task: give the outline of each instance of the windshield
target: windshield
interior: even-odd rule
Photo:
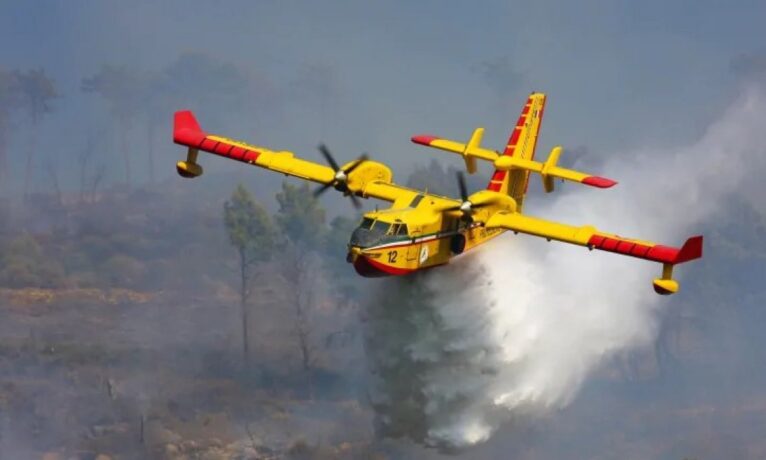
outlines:
[[[362,222],[359,227],[360,228],[369,230],[373,228],[375,221],[374,219],[368,218],[364,218]]]
[[[390,223],[365,217],[352,234],[350,244],[353,246],[368,247],[383,243],[392,240],[400,240],[402,236],[408,236],[408,228],[406,224],[402,223]]]
[[[408,235],[407,226],[406,224],[402,224],[396,223],[397,224],[392,224],[386,234],[389,235],[395,235],[397,236]]]

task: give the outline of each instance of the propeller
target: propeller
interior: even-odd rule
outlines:
[[[469,200],[467,188],[464,176],[462,172],[458,171],[457,174],[457,179],[460,192],[460,197],[462,201],[459,205],[452,206],[442,209],[441,212],[460,211],[461,213],[461,219],[469,223],[473,221],[472,215],[474,211],[486,206],[493,204],[493,202],[489,201],[478,203],[473,203]]]
[[[320,144],[318,148],[328,164],[332,168],[335,173],[334,178],[329,182],[322,185],[313,191],[313,196],[317,197],[332,187],[342,192],[351,199],[353,206],[358,209],[362,206],[359,200],[348,188],[348,175],[369,158],[365,153],[344,169],[339,166],[326,145]]]

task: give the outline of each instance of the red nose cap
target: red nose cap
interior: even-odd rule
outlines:
[[[596,176],[590,176],[583,179],[582,183],[587,185],[596,187],[601,188],[609,188],[617,184],[617,182],[607,178]]]

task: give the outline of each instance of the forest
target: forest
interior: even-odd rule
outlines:
[[[462,452],[429,443],[429,419],[439,414],[424,396],[419,382],[428,365],[409,357],[408,340],[423,325],[447,335],[436,311],[417,304],[432,295],[423,279],[372,281],[359,278],[345,259],[347,240],[360,218],[340,197],[317,201],[308,185],[272,177],[260,170],[217,169],[192,182],[169,175],[183,150],[171,144],[168,131],[173,109],[207,107],[210,125],[225,128],[232,118],[222,107],[241,115],[253,101],[269,106],[279,91],[230,63],[199,53],[187,53],[152,73],[107,64],[92,75],[83,75],[76,90],[61,88],[45,69],[0,69],[0,453],[2,458],[83,459],[224,459],[437,458]],[[734,351],[754,362],[765,362],[763,352],[746,346],[766,323],[762,307],[766,294],[759,282],[765,254],[748,243],[763,240],[766,222],[749,201],[733,199],[725,219],[707,226],[706,264],[690,268],[689,292],[663,315],[654,347],[628,352],[605,364],[583,396],[559,419],[514,420],[506,435],[514,447],[491,445],[477,452],[488,459],[509,449],[523,459],[560,455],[577,441],[578,415],[589,414],[605,392],[617,401],[607,411],[625,437],[611,435],[604,416],[590,434],[600,442],[634,454],[682,458],[687,454],[660,425],[646,427],[647,421],[660,420],[694,441],[702,438],[715,457],[741,458],[766,449],[762,441],[743,446],[764,428],[741,420],[763,420],[766,404],[756,390],[766,378],[763,373],[726,360]],[[98,128],[59,141],[67,155],[40,146],[52,144],[45,124],[66,100],[87,100],[97,107]],[[404,182],[439,193],[456,194],[455,168],[432,161],[410,171]],[[552,426],[559,430],[546,447],[527,445],[525,438],[541,439]],[[729,400],[729,388],[743,375],[748,383],[741,396]],[[636,436],[660,446],[648,452]],[[473,190],[485,186],[480,177],[468,183]],[[725,329],[726,341],[715,340],[713,332]],[[698,378],[709,382],[705,388],[693,385]],[[731,283],[715,283],[724,273]],[[718,366],[712,378],[703,370]],[[569,161],[588,155],[580,150]],[[730,298],[743,299],[731,307]]]
[[[331,218],[305,183],[268,181],[272,189],[256,198],[247,185],[228,182],[232,174],[213,174],[206,185],[158,178],[157,167],[173,170],[173,158],[155,159],[156,129],[189,94],[202,93],[219,103],[238,104],[249,83],[231,66],[201,55],[186,55],[155,76],[138,75],[125,68],[107,66],[81,81],[81,94],[64,95],[44,69],[0,71],[0,326],[0,446],[20,458],[283,458],[386,458],[386,448],[372,445],[371,412],[363,390],[367,371],[363,353],[363,288],[345,257],[346,243],[358,219],[345,210]],[[100,97],[112,129],[75,142],[77,160],[66,164],[38,147],[40,128],[63,97]],[[413,172],[410,184],[452,187],[455,173],[432,163]],[[190,73],[205,82],[183,80]]]

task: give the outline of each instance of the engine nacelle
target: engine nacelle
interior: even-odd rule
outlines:
[[[348,175],[348,187],[353,192],[362,192],[369,182],[381,182],[388,183],[392,181],[393,177],[391,169],[384,164],[371,160],[366,160]],[[354,163],[347,163],[341,167],[346,168]]]

